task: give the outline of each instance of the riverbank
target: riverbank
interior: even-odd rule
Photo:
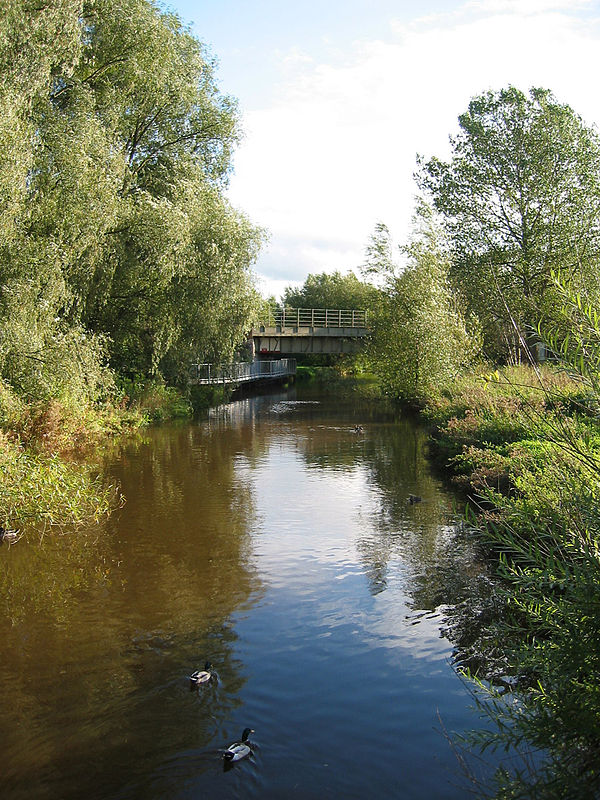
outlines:
[[[102,403],[93,403],[66,397],[28,403],[5,384],[0,384],[0,525],[7,530],[44,530],[49,526],[68,527],[99,519],[109,514],[124,501],[118,486],[102,484],[97,475],[99,456],[122,438],[137,434],[149,425],[163,421],[191,417],[194,409],[220,400],[222,396],[214,391],[187,397],[177,390],[158,382],[135,383],[122,380],[119,389]]]
[[[493,726],[467,737],[467,744],[476,748],[513,748],[522,755],[513,770],[498,772],[494,797],[595,798],[600,788],[600,769],[596,760],[600,738],[600,691],[596,683],[600,667],[599,555],[600,435],[597,397],[587,383],[558,369],[519,367],[488,375],[483,371],[459,378],[450,389],[429,400],[422,414],[431,426],[431,455],[469,499],[471,526],[494,559],[501,587],[486,607],[472,613],[479,618],[479,635],[468,645],[473,659],[460,654],[457,667],[479,683],[483,692],[476,701]]]
[[[458,378],[442,393],[430,397],[421,413],[431,428],[431,456],[437,465],[450,473],[452,481],[474,499],[491,493],[513,497],[528,491],[525,475],[535,473],[537,481],[541,467],[546,467],[551,452],[553,460],[566,458],[564,440],[591,439],[596,428],[594,404],[584,386],[561,370],[546,367],[541,369],[519,366],[492,372],[483,368]]]

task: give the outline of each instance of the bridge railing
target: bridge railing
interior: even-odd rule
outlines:
[[[223,365],[217,365],[206,363],[192,365],[190,377],[192,382],[204,384],[239,383],[250,381],[294,375],[296,371],[296,360],[292,358],[283,358],[285,359],[235,363]]]
[[[289,327],[293,326],[302,327],[334,327],[345,328],[366,327],[367,321],[367,311],[352,309],[313,309],[282,307],[273,307],[260,321],[261,325],[272,327]]]

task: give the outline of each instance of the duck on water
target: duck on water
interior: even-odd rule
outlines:
[[[6,542],[9,544],[15,543],[20,537],[19,531],[7,529],[2,525],[0,525],[0,544]]]
[[[256,731],[250,728],[245,728],[242,734],[241,740],[233,743],[223,752],[223,757],[226,762],[234,762],[243,759],[251,753],[251,747],[248,742],[248,736]]]
[[[191,689],[197,688],[205,684],[209,683],[214,679],[216,679],[216,673],[213,669],[210,661],[206,661],[205,664],[204,670],[196,670],[189,676],[190,686]]]

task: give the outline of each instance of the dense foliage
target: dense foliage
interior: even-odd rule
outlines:
[[[503,798],[595,798],[600,790],[597,754],[600,741],[600,699],[596,685],[600,665],[598,588],[600,580],[598,495],[600,491],[600,442],[594,406],[599,397],[574,358],[563,362],[569,369],[517,367],[494,374],[465,376],[449,393],[432,401],[427,411],[434,425],[434,448],[441,462],[452,466],[458,484],[468,491],[479,516],[471,518],[471,526],[499,560],[500,584],[465,626],[460,614],[451,614],[450,634],[456,644],[457,667],[481,682],[477,703],[493,724],[465,738],[470,747],[512,749],[513,755],[498,773],[495,787],[480,787],[482,795]],[[597,323],[589,336],[590,310],[584,308],[572,334],[584,348],[600,337]]]
[[[405,264],[402,270],[394,263],[388,229],[382,225],[378,225],[367,248],[365,270],[368,274],[376,274],[383,285],[372,321],[372,334],[369,351],[371,365],[386,394],[413,406],[422,406],[428,398],[452,382],[473,360],[479,349],[478,325],[473,321],[468,325],[448,280],[449,262],[443,246],[441,232],[436,226],[430,209],[423,204],[416,215],[413,241],[403,250]]]
[[[235,101],[218,90],[213,59],[177,16],[162,10],[154,0],[7,0],[0,4],[0,388],[0,425],[8,434],[1,457],[29,465],[25,444],[41,458],[75,448],[98,432],[121,427],[127,397],[141,385],[184,382],[192,361],[229,360],[243,340],[258,300],[251,271],[263,234],[227,202],[224,194],[240,129]],[[74,439],[26,439],[29,418],[45,416],[56,421],[51,430],[72,431]],[[0,523],[13,515],[14,504],[0,505]]]
[[[377,295],[375,288],[370,284],[361,280],[351,271],[344,275],[336,271],[331,273],[310,274],[300,288],[287,287],[284,292],[282,300],[283,305],[294,308],[319,308],[367,310],[372,307]]]
[[[447,163],[435,158],[420,161],[419,182],[443,217],[451,245],[451,279],[482,324],[487,354],[492,358],[518,362],[524,354],[520,337],[528,339],[540,316],[551,313],[557,299],[550,273],[560,267],[589,297],[597,294],[600,251],[600,137],[568,106],[557,102],[548,90],[532,89],[528,96],[512,86],[497,92],[488,92],[471,100],[467,111],[459,117],[460,133],[451,139],[451,159]]]
[[[0,375],[20,392],[36,399],[73,391],[93,398],[106,393],[111,378],[102,367],[107,361],[117,373],[182,377],[191,359],[228,358],[241,339],[256,300],[249,269],[262,237],[244,216],[229,206],[223,194],[239,129],[235,103],[217,90],[212,59],[176,16],[161,11],[151,0],[51,0],[41,5],[22,0],[8,0],[0,10],[0,125],[0,216],[2,231],[0,251]]]

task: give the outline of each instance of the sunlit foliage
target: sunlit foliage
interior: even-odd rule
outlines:
[[[600,213],[597,199],[600,191],[600,138],[568,105],[559,103],[547,89],[532,89],[527,95],[511,86],[496,92],[490,91],[472,99],[466,112],[459,117],[460,132],[450,139],[451,157],[447,163],[436,158],[420,162],[419,182],[443,217],[451,244],[450,278],[466,299],[469,310],[477,314],[483,326],[487,353],[492,358],[519,362],[524,355],[520,337],[527,337],[541,315],[550,312],[557,299],[550,274],[555,268],[567,273],[588,296],[597,296],[600,247]]]
[[[295,308],[313,308],[354,309],[367,310],[372,307],[377,295],[376,291],[372,285],[361,280],[350,270],[346,275],[336,271],[331,273],[310,274],[300,288],[286,287],[282,300],[284,305]]]
[[[115,411],[127,405],[122,379],[184,385],[191,361],[230,360],[245,336],[258,299],[251,270],[262,240],[262,232],[228,202],[224,194],[240,129],[235,101],[217,88],[214,59],[176,16],[150,0],[7,0],[0,4],[0,333],[1,427],[9,433],[18,458],[13,469],[3,471],[0,492],[13,491],[9,475],[19,477],[18,465],[28,463],[22,444],[47,454],[53,441],[56,453],[75,449],[101,431],[119,429]],[[49,423],[35,442],[33,418]],[[47,462],[48,474],[61,481],[57,471]],[[30,474],[43,475],[31,460]],[[10,404],[23,406],[5,414]]]
[[[430,209],[423,205],[417,213],[414,240],[404,251],[407,261],[403,271],[390,259],[391,247],[386,244],[388,231],[381,227],[376,230],[367,253],[367,268],[370,273],[376,272],[387,282],[373,318],[373,329],[370,352],[374,371],[379,377],[385,392],[395,398],[419,407],[430,395],[440,391],[472,362],[478,351],[479,341],[477,326],[473,323],[469,329],[448,280],[449,265]]]
[[[119,373],[183,378],[191,358],[230,358],[243,336],[256,299],[251,270],[262,235],[223,195],[240,131],[235,102],[217,89],[212,58],[175,15],[163,12],[150,0],[51,0],[40,7],[25,0],[7,0],[0,13],[0,114],[1,243],[0,248],[0,375],[30,398],[52,397],[71,392],[100,400],[109,388],[102,365],[107,361]]]

